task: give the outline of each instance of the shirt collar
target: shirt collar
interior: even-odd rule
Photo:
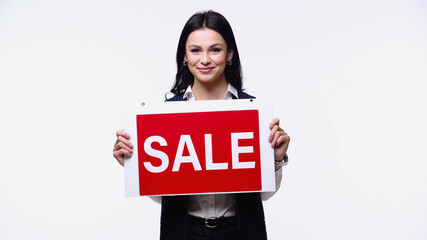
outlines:
[[[233,96],[238,99],[239,98],[237,89],[230,84],[228,84],[228,88],[226,93],[225,95],[225,99],[232,99],[233,97]]]
[[[194,95],[192,91],[192,87],[193,86],[189,85],[184,93],[183,98],[189,100],[195,97],[194,96]]]
[[[233,97],[233,96],[238,99],[238,93],[237,89],[230,84],[228,84],[227,90],[225,95],[224,98],[225,99],[232,99]],[[189,100],[193,100],[194,98],[194,94],[192,91],[192,87],[193,86],[189,85],[184,93],[183,98]]]

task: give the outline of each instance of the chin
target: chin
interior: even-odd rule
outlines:
[[[212,83],[216,81],[215,79],[211,78],[198,78],[198,81],[202,83]]]

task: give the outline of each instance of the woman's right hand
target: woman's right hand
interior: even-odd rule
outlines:
[[[117,139],[114,145],[113,154],[113,155],[119,163],[120,165],[124,166],[124,158],[129,158],[132,156],[133,150],[133,146],[131,142],[129,141],[130,137],[130,135],[122,130],[118,130],[117,132],[116,130]]]

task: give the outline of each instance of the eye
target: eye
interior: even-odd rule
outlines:
[[[214,48],[213,47],[212,52],[220,52],[222,50],[219,48]]]
[[[201,51],[198,49],[191,49],[190,51],[193,53],[197,53]]]

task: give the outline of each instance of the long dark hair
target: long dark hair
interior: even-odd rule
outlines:
[[[171,90],[172,93],[177,94],[184,93],[188,86],[193,84],[194,78],[188,67],[183,64],[186,51],[186,44],[188,36],[194,31],[203,28],[209,28],[219,33],[225,41],[227,45],[227,53],[230,53],[231,49],[233,52],[232,61],[232,65],[227,65],[224,71],[226,81],[238,90],[242,90],[242,75],[240,59],[234,35],[230,25],[223,15],[214,11],[206,11],[204,12],[199,12],[195,14],[188,20],[183,29],[178,44],[176,57],[177,67],[177,72],[174,85]]]

